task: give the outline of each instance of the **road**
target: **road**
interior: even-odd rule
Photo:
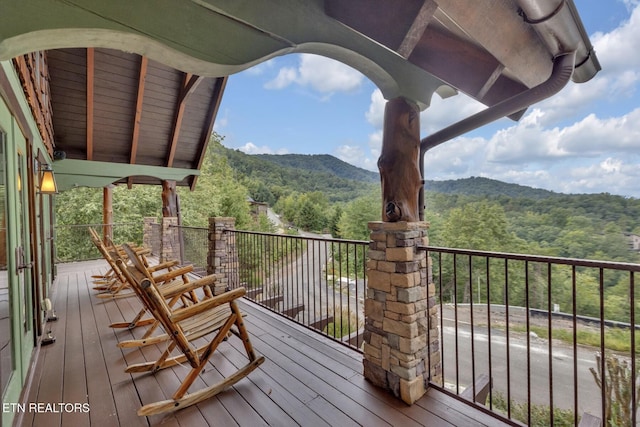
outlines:
[[[491,351],[493,390],[507,396],[507,375],[510,375],[511,397],[516,401],[525,402],[528,396],[527,385],[530,380],[530,397],[532,403],[550,406],[550,394],[548,390],[553,389],[553,406],[565,409],[573,409],[574,401],[574,381],[573,348],[567,344],[556,340],[552,342],[552,358],[549,357],[549,341],[534,336],[530,337],[530,379],[527,378],[527,345],[526,334],[510,331],[508,345],[504,329],[491,328],[491,339],[489,343],[489,331],[486,326],[482,327],[476,326],[473,332],[476,377],[483,373],[489,373],[489,347]],[[586,410],[596,416],[600,413],[601,397],[600,392],[588,368],[596,368],[595,349],[579,346],[577,350],[577,365],[579,414]],[[443,309],[443,329],[442,333],[444,346],[443,363],[445,383],[455,383],[456,375],[456,332],[453,310],[448,306]],[[472,366],[471,354],[472,336],[469,322],[458,320],[457,369],[461,385],[471,384]],[[507,349],[509,349],[509,372],[507,372]],[[552,377],[549,373],[551,368]]]

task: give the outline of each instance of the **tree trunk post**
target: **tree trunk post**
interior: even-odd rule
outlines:
[[[368,287],[365,301],[364,376],[375,385],[389,390],[406,403],[412,404],[423,396],[430,381],[441,381],[441,359],[434,285],[430,272],[428,256],[418,246],[428,244],[428,224],[419,220],[419,194],[423,184],[419,165],[420,157],[420,135],[419,108],[400,97],[387,102],[385,109],[382,149],[378,164],[381,178],[382,196],[382,222],[369,222],[370,242],[367,264],[367,279]]]
[[[382,149],[378,162],[378,167],[380,172],[382,192],[382,222],[394,222],[401,221],[414,222],[419,220],[419,209],[418,205],[420,189],[422,185],[422,179],[419,166],[420,140],[420,134],[419,111],[416,105],[411,104],[403,98],[396,98],[387,102],[385,108]]]
[[[108,241],[113,241],[113,206],[112,202],[113,198],[113,185],[109,185],[103,188],[103,241],[106,245]]]
[[[176,188],[176,182],[171,180],[162,180],[162,213],[163,217],[178,217],[178,204]]]

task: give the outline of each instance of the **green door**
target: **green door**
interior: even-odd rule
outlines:
[[[7,134],[0,129],[0,391],[4,397],[15,370],[14,352],[15,354],[12,326],[12,303],[11,298],[13,293],[10,287],[8,264],[8,248],[7,209],[6,160],[5,162]]]
[[[31,262],[29,208],[29,185],[33,185],[34,180],[29,178],[29,173],[26,140],[13,118],[5,114],[0,103],[0,170],[0,234],[0,315],[9,317],[0,322],[0,376],[3,404],[2,425],[9,425],[15,414],[9,405],[18,403],[30,364],[35,338],[34,328],[33,289]]]
[[[27,185],[30,181],[28,174],[25,139],[20,135],[16,135],[18,190],[16,200],[16,222],[18,234],[15,247],[15,270],[20,296],[20,328],[22,349],[21,351],[23,360],[22,378],[26,377],[26,369],[29,365],[29,361],[34,344],[34,321],[33,304],[32,265],[30,249],[29,209]]]

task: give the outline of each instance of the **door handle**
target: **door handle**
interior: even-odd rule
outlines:
[[[15,248],[16,261],[16,274],[20,274],[21,271],[25,269],[31,269],[33,266],[32,262],[25,262],[24,252],[24,248],[21,246],[19,246]]]

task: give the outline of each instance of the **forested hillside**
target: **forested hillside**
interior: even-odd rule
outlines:
[[[324,193],[329,203],[344,202],[352,200],[378,185],[379,179],[378,174],[358,168],[329,155],[248,155],[238,150],[229,149],[217,143],[213,148],[218,155],[225,157],[242,182],[246,186],[254,200],[267,203],[272,206],[280,199],[294,193],[302,194],[316,192]]]
[[[608,194],[567,195],[475,177],[456,181],[426,182],[425,219],[431,223],[430,238],[433,245],[637,262],[639,256],[629,248],[625,233],[640,234],[640,200]],[[235,216],[239,228],[269,231],[270,225],[264,218],[256,220],[251,218],[246,200],[250,197],[273,207],[283,220],[298,228],[320,232],[328,232],[337,237],[368,240],[367,222],[379,220],[381,216],[380,188],[377,174],[357,168],[328,155],[249,155],[222,146],[223,137],[214,133],[195,192],[180,187],[183,224],[206,227],[208,216]],[[56,202],[58,224],[101,223],[101,189],[77,189],[60,194]],[[135,186],[133,190],[117,187],[114,198],[114,217],[116,222],[140,222],[144,216],[160,216],[159,188]]]

